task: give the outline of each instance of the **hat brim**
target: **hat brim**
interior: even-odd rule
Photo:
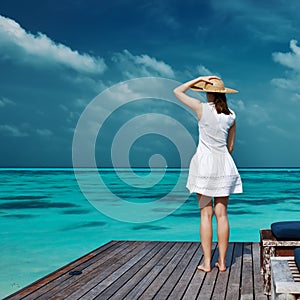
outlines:
[[[201,92],[216,93],[238,93],[238,91],[230,88],[225,88],[221,90],[209,90],[195,86],[192,86],[191,89],[197,92]]]

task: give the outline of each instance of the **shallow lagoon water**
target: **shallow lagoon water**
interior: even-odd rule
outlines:
[[[153,240],[176,241],[199,241],[199,212],[195,194],[189,195],[184,185],[188,170],[170,169],[164,174],[159,170],[151,173],[151,177],[163,178],[154,186],[145,189],[131,186],[122,182],[113,169],[100,169],[99,173],[109,188],[110,193],[95,184],[91,192],[98,195],[100,201],[104,201],[111,206],[112,213],[117,204],[112,200],[114,195],[130,202],[151,202],[161,198],[168,193],[172,194],[172,189],[180,172],[183,176],[182,189],[172,195],[173,202],[185,200],[181,206],[169,215],[173,203],[157,201],[156,212],[166,211],[166,217],[155,221],[142,223],[127,223],[108,217],[95,208],[85,197],[78,186],[73,169],[0,169],[1,184],[0,203],[1,253],[0,298],[15,291],[111,240]],[[259,228],[269,228],[272,222],[284,220],[300,220],[300,169],[239,169],[243,181],[244,193],[231,196],[228,211],[231,230],[230,241],[259,241]],[[146,179],[150,169],[135,169],[133,173]],[[122,169],[122,178],[133,179],[131,170]],[[87,169],[83,171],[88,181],[90,170]],[[122,211],[125,215],[135,213],[131,211]]]

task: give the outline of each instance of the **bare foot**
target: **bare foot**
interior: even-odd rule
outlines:
[[[217,263],[216,261],[215,266],[216,267],[218,268],[220,272],[225,272],[226,270],[226,266],[224,265],[220,265],[218,261]]]
[[[202,271],[206,272],[206,273],[211,271],[210,267],[208,267],[208,268],[203,265],[205,264],[202,264],[198,266],[197,269]]]

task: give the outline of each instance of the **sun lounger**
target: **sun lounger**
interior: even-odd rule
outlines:
[[[300,275],[299,271],[300,267],[300,248],[296,248],[294,252],[294,256],[288,257],[271,257],[271,276],[272,280],[271,289],[271,300],[295,300],[300,299]]]
[[[276,222],[271,225],[271,229],[260,229],[260,243],[261,271],[263,275],[264,285],[264,290],[265,294],[270,295],[271,293],[271,272],[270,259],[271,257],[286,256],[293,256],[295,248],[300,246],[300,221],[294,221],[290,222]]]
[[[300,270],[300,248],[296,248],[294,252],[295,262],[299,272]]]

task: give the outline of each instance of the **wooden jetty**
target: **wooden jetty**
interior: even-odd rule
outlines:
[[[269,298],[263,292],[263,280],[260,271],[260,264],[259,243],[253,243],[237,242],[229,244],[227,256],[227,271],[220,273],[216,267],[209,274],[196,269],[203,259],[203,254],[199,243],[195,242],[113,241],[112,241],[91,252],[11,295],[4,299],[57,299],[84,299],[88,300],[95,299],[112,299],[116,300],[151,299],[163,300],[168,299],[180,299],[189,300],[198,299],[205,300],[212,299],[217,300],[228,299],[232,300],[239,299],[251,299],[260,300]],[[212,266],[216,262],[218,254],[217,244],[213,243]]]

